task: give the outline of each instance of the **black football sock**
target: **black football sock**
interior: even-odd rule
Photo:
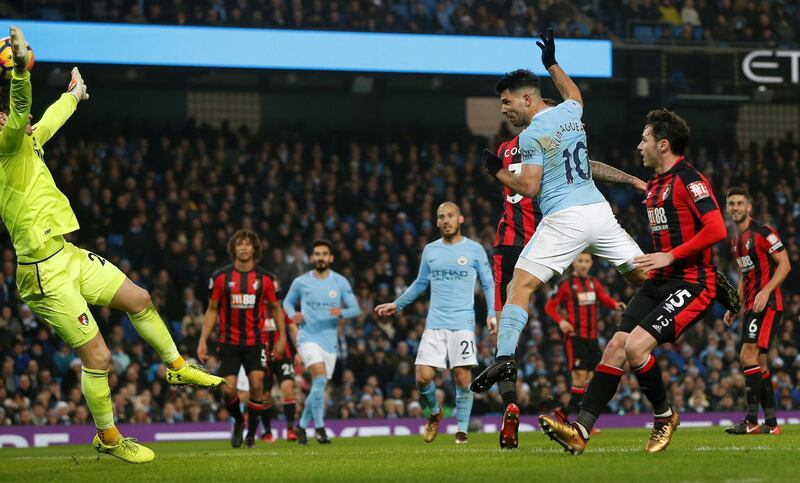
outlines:
[[[229,400],[225,399],[225,406],[229,413],[234,419],[237,423],[243,423],[243,416],[240,405],[240,399],[236,393],[233,398]]]
[[[762,382],[762,374],[758,365],[751,365],[743,368],[743,372],[745,377],[746,385],[745,394],[746,392],[747,413],[746,420],[754,424],[758,422],[758,411],[761,404]]]
[[[264,428],[264,434],[269,434],[272,432],[271,425],[273,403],[270,401],[266,401],[263,406],[264,408],[261,413],[261,416]]]
[[[765,423],[769,426],[777,426],[775,392],[772,383],[770,371],[768,370],[762,373],[761,389],[761,405],[763,409],[765,418]]]
[[[633,369],[643,393],[645,394],[653,408],[653,411],[656,418],[666,418],[671,416],[672,414],[662,377],[660,366],[658,365],[654,356],[650,353],[645,362]]]
[[[294,427],[296,412],[296,405],[295,400],[286,400],[283,405],[283,409],[285,418],[286,418],[287,428],[291,428]]]
[[[580,403],[587,389],[583,386],[571,386],[570,390],[571,396],[568,404],[566,409],[568,414],[575,414],[578,412]]]
[[[504,409],[511,403],[517,404],[516,385],[517,376],[515,371],[514,375],[508,378],[498,380],[497,384],[499,392],[502,398]],[[514,355],[510,356],[498,356],[495,361],[500,361],[504,359],[513,359]]]
[[[594,376],[585,392],[580,404],[580,409],[576,418],[576,422],[580,427],[583,437],[587,439],[598,417],[603,411],[616,393],[623,371],[622,369],[600,363],[596,368]]]
[[[259,424],[262,420],[262,414],[265,408],[265,404],[260,401],[252,400],[247,403],[248,423],[248,429],[247,438],[255,438],[256,432]]]

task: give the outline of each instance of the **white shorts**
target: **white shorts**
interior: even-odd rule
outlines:
[[[579,254],[585,251],[605,259],[614,265],[620,273],[625,273],[634,269],[633,258],[644,254],[637,244],[619,224],[607,202],[570,207],[543,217],[533,236],[522,251],[515,268],[520,268],[533,275],[542,282],[546,282],[554,275],[563,273],[573,262]]]
[[[466,366],[477,366],[477,357],[475,347],[475,336],[474,331],[468,330],[425,329],[421,338],[415,364],[445,369]]]
[[[326,370],[327,378],[331,379],[334,373],[337,356],[335,353],[331,353],[324,351],[320,345],[312,342],[306,342],[299,345],[298,351],[305,367],[307,369],[311,366],[318,363],[324,363]]]

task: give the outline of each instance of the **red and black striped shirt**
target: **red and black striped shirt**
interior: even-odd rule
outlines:
[[[750,218],[748,226],[743,233],[735,233],[731,240],[731,248],[742,274],[743,303],[745,310],[752,310],[755,295],[767,284],[774,274],[777,264],[771,256],[773,253],[783,251],[784,247],[780,238],[775,230],[769,226]],[[771,294],[768,304],[777,311],[783,310],[782,292],[779,285]]]
[[[582,277],[573,274],[559,285],[558,291],[546,304],[545,311],[548,316],[557,322],[563,319],[559,311],[560,306],[565,306],[567,314],[566,318],[575,329],[575,336],[586,339],[597,339],[597,309],[599,303],[610,309],[615,309],[618,302],[609,295],[594,276]]]
[[[719,207],[708,180],[682,156],[669,171],[656,175],[648,181],[646,205],[651,231],[651,240],[655,252],[670,252],[695,237],[704,228],[703,216],[716,210],[719,217],[719,222],[724,228]],[[691,255],[681,258],[677,257],[671,265],[650,272],[648,278],[678,280],[708,288],[714,286],[716,282],[715,268],[712,262],[712,250],[710,246]]]
[[[267,338],[263,331],[265,318],[269,317],[267,303],[276,303],[277,299],[272,279],[264,269],[259,267],[247,272],[236,270],[232,264],[219,270],[213,274],[210,281],[211,299],[219,304],[219,344],[225,344],[243,346],[253,346],[257,345],[266,346]]]
[[[504,197],[504,205],[503,214],[498,224],[494,246],[519,246],[524,247],[533,234],[542,215],[537,202],[533,199],[513,192],[508,187],[504,187],[503,193]],[[519,136],[501,144],[496,155],[502,159],[504,168],[514,174],[519,175],[522,168],[522,156],[519,147]]]
[[[266,332],[269,345],[270,348],[274,348],[277,345],[279,337],[279,333],[277,325],[271,313],[268,313],[267,317],[264,322],[264,331]],[[292,319],[283,311],[286,329],[286,343],[282,359],[290,360],[294,359],[294,347],[289,334],[289,325],[293,323]],[[279,293],[281,290],[280,284],[277,278],[273,273],[268,271],[267,273],[273,281],[275,292]]]

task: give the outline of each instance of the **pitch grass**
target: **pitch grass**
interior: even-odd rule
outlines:
[[[0,449],[0,481],[31,482],[41,481],[126,483],[132,481],[184,482],[189,481],[345,481],[349,482],[366,481],[396,482],[400,481],[471,482],[546,482],[579,481],[583,483],[642,481],[649,483],[657,481],[798,481],[800,470],[800,426],[784,426],[784,435],[728,436],[718,428],[681,428],[666,453],[651,455],[643,452],[647,429],[625,430],[606,430],[593,438],[587,452],[577,457],[569,456],[540,432],[521,434],[521,447],[513,452],[497,449],[497,434],[472,434],[468,445],[456,447],[452,435],[441,434],[434,443],[426,445],[419,436],[335,439],[328,447],[311,440],[307,448],[281,441],[269,445],[259,442],[255,449],[231,449],[226,441],[158,443],[149,445],[157,454],[155,462],[141,466],[129,465],[107,455],[98,457],[90,445],[26,449]]]

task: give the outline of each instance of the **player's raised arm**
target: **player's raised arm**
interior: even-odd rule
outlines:
[[[30,81],[30,75],[27,69],[28,63],[28,56],[27,45],[22,32],[19,28],[12,26],[10,31],[11,44],[15,66],[10,84],[9,103],[7,112],[4,105],[1,116],[5,117],[0,136],[0,154],[13,154],[19,151],[26,133],[32,102],[32,89]]]
[[[555,49],[554,34],[552,28],[548,28],[546,34],[540,34],[541,41],[536,42],[542,51],[541,59],[544,66],[550,74],[555,84],[558,91],[565,100],[573,100],[582,106],[584,105],[580,91],[577,86],[566,73],[558,64],[555,58]]]
[[[628,184],[641,192],[645,192],[647,184],[642,180],[623,171],[598,161],[589,160],[590,167],[592,172],[592,178],[596,180],[604,181],[621,184]]]
[[[78,103],[89,98],[88,89],[77,67],[74,67],[71,72],[71,79],[66,92],[46,110],[41,119],[33,126],[34,134],[40,145],[44,145],[63,125],[75,111]]]

